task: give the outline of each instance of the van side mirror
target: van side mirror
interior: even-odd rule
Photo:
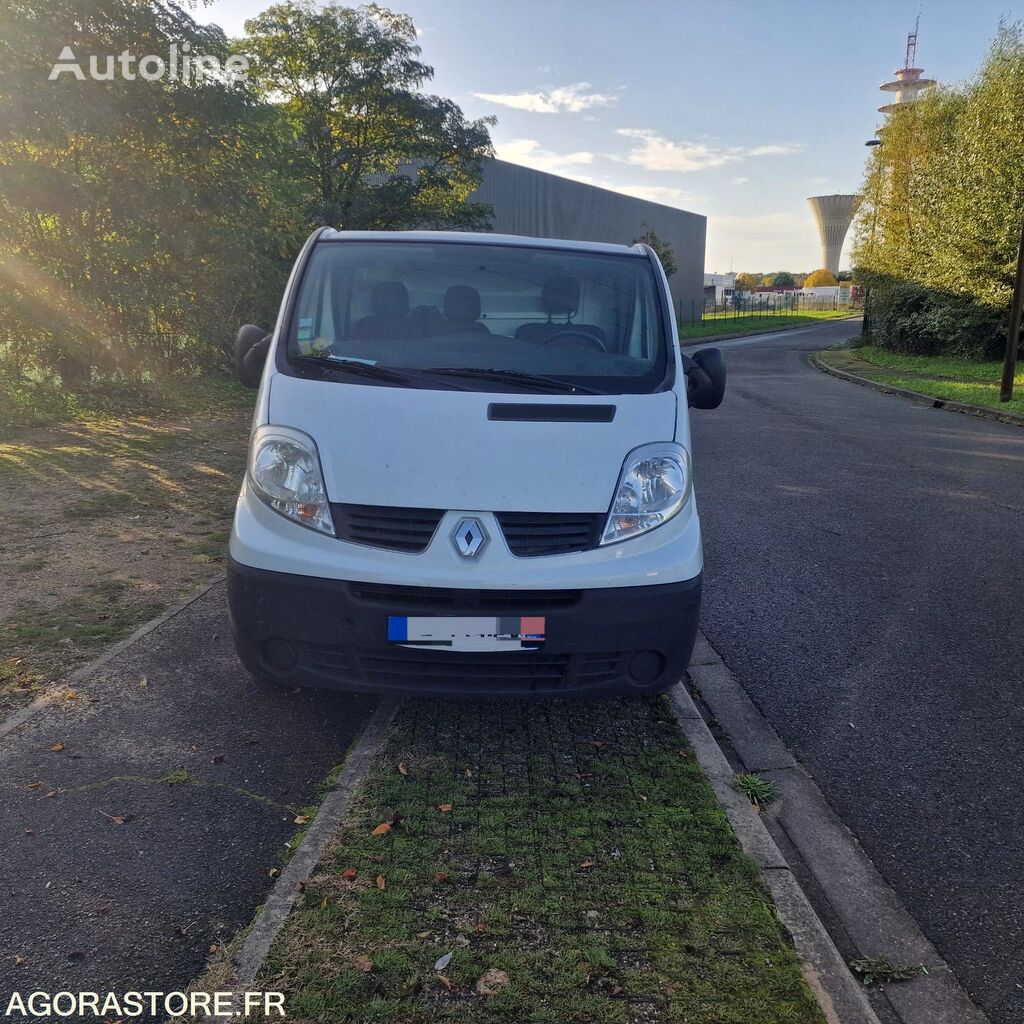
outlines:
[[[240,328],[236,336],[234,348],[234,367],[236,375],[245,387],[258,388],[269,349],[271,335],[265,329],[255,325],[245,325]]]
[[[691,357],[684,353],[682,358],[687,381],[687,397],[689,406],[693,408],[708,409],[717,408],[723,400],[726,383],[726,368],[725,357],[719,348],[702,348]]]

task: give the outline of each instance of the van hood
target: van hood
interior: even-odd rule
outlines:
[[[268,422],[298,428],[313,437],[319,449],[329,499],[333,502],[474,511],[603,512],[609,507],[625,456],[641,444],[674,440],[677,396],[671,391],[645,395],[573,396],[423,390],[307,380],[276,373],[271,381]],[[612,422],[556,422],[489,419],[489,406],[494,405],[615,406]]]

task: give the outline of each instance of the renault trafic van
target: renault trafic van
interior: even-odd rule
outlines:
[[[720,351],[705,348],[691,359],[680,352],[667,282],[656,254],[648,247],[465,233],[421,232],[342,232],[324,228],[311,235],[296,261],[273,333],[249,325],[238,333],[235,364],[244,382],[259,387],[246,472],[231,532],[228,589],[231,621],[238,656],[254,675],[288,684],[403,693],[497,695],[640,694],[661,691],[682,678],[696,636],[701,592],[702,543],[693,488],[688,406],[714,407],[721,401],[726,375]]]

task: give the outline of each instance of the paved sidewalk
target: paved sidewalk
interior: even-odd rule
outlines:
[[[74,696],[64,695],[0,739],[0,860],[4,865],[0,902],[0,990],[106,990],[182,988],[203,968],[212,946],[226,941],[250,920],[272,884],[271,869],[281,865],[298,811],[318,798],[318,787],[340,761],[373,704],[369,699],[265,689],[252,682],[235,661],[229,638],[222,584],[216,586],[106,663],[96,675],[75,684]]]

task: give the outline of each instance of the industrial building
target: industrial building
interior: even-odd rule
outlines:
[[[694,303],[699,309],[703,300],[706,217],[696,214],[500,160],[489,160],[484,163],[482,184],[470,199],[490,204],[493,209],[492,226],[496,232],[531,236],[630,244],[647,230],[652,230],[660,240],[671,245],[678,270],[668,279],[677,313],[683,304],[688,311]]]

